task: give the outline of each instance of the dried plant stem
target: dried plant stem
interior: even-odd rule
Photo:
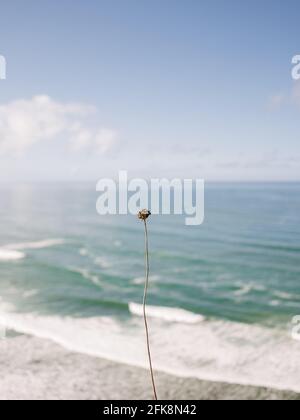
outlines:
[[[152,363],[150,347],[149,333],[146,312],[147,295],[149,280],[149,259],[148,238],[147,222],[145,218],[144,220],[145,236],[145,256],[146,272],[145,285],[143,303],[143,311],[145,327],[147,344],[147,348],[149,361],[150,370],[152,385],[153,387],[154,399],[157,400],[157,395],[155,383],[153,370]]]

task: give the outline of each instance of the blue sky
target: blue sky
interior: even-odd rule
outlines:
[[[0,30],[0,53],[7,59],[7,80],[0,82],[0,174],[3,181],[96,180],[103,176],[116,176],[118,170],[127,169],[132,176],[159,177],[196,177],[211,180],[300,180],[300,88],[291,78],[291,58],[300,52],[299,1],[261,1],[139,0],[40,0],[13,0],[1,5]]]

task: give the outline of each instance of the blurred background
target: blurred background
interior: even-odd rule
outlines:
[[[0,82],[0,315],[5,325],[16,331],[50,339],[76,351],[142,367],[147,366],[140,306],[144,280],[143,227],[134,216],[99,216],[96,211],[96,183],[102,177],[117,178],[119,170],[127,170],[130,178],[205,178],[205,224],[195,227],[185,226],[181,216],[154,216],[149,221],[151,265],[149,311],[156,369],[181,376],[245,384],[263,385],[300,391],[300,343],[291,336],[291,319],[300,313],[299,258],[300,222],[300,150],[299,141],[300,83],[292,79],[292,57],[300,52],[298,19],[300,8],[298,1],[182,1],[92,0],[88,2],[14,0],[1,6],[0,52],[7,60],[7,79]]]

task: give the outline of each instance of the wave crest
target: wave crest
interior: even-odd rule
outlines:
[[[5,250],[11,250],[16,251],[20,250],[33,249],[40,249],[61,245],[64,243],[64,239],[47,239],[45,240],[30,242],[11,244],[7,245],[3,247]]]
[[[0,249],[0,261],[10,261],[19,260],[25,258],[26,254],[25,253],[13,250],[4,249]]]
[[[160,319],[165,321],[172,322],[186,323],[193,324],[204,321],[206,319],[202,315],[196,314],[183,309],[178,308],[174,308],[154,306],[147,306],[147,316]],[[129,305],[129,311],[134,315],[143,316],[143,306],[132,302]]]

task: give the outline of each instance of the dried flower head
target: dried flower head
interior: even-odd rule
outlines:
[[[138,214],[138,218],[142,220],[146,220],[151,214],[151,212],[149,210],[145,209],[141,210]]]

